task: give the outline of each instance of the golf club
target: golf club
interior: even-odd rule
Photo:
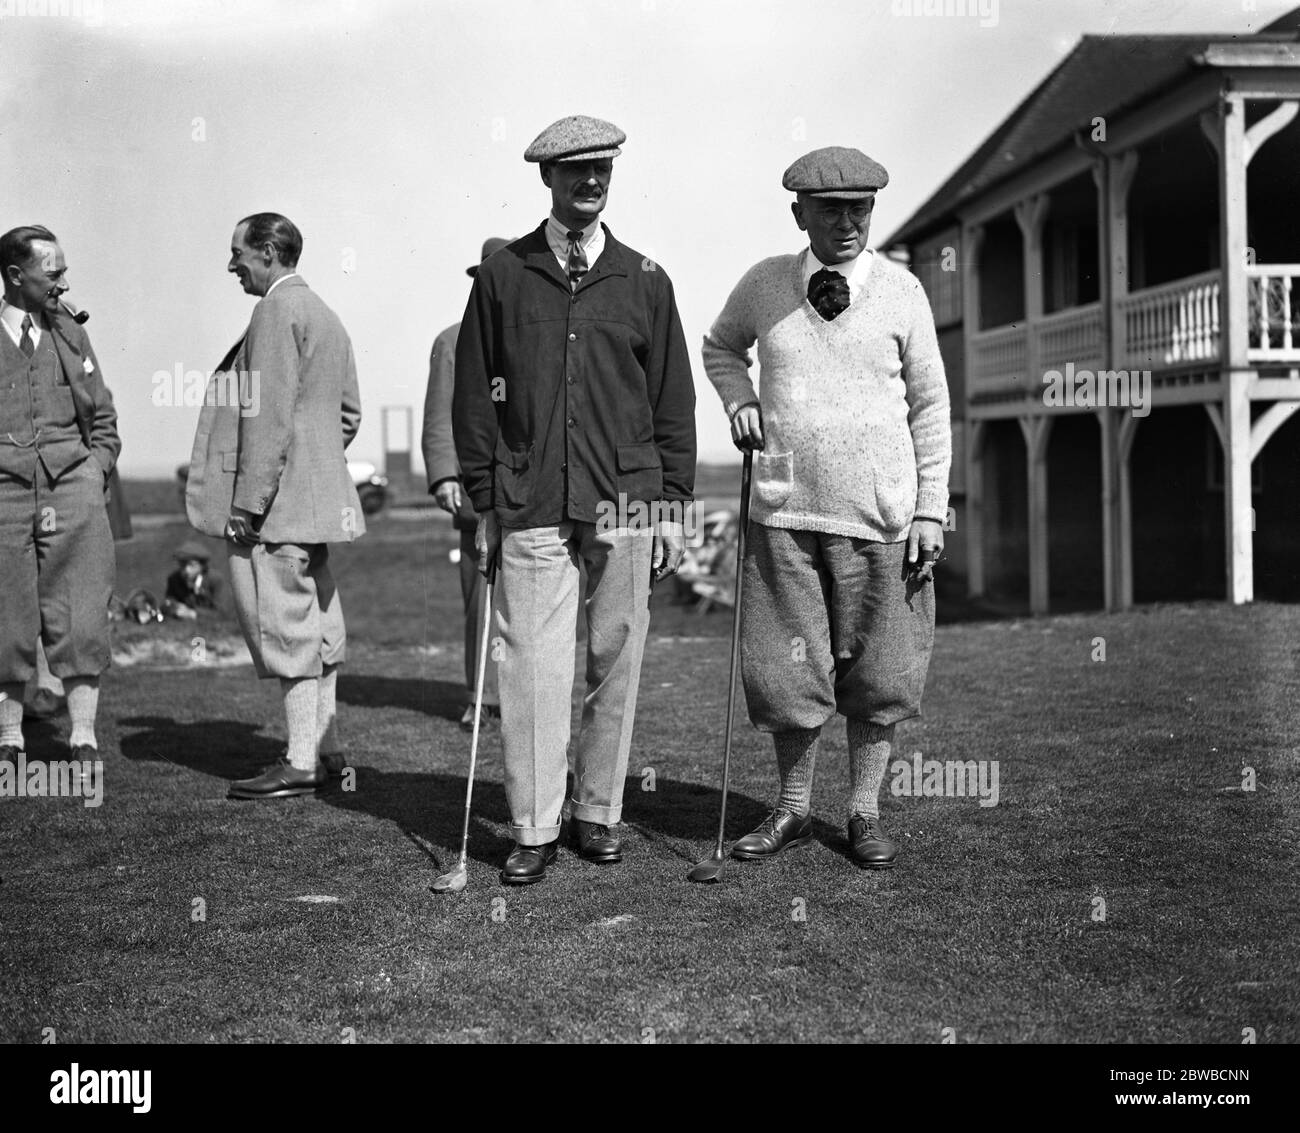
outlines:
[[[724,748],[722,795],[717,841],[713,854],[697,863],[686,876],[693,882],[712,883],[720,880],[726,858],[725,845],[725,827],[739,652],[743,567],[744,562],[752,475],[753,454],[750,449],[744,452],[737,547],[730,668]]]
[[[434,892],[459,892],[467,885],[467,855],[471,806],[482,715],[482,706],[492,615],[495,584],[498,564],[495,558],[490,564],[486,576],[486,600],[477,668],[474,717],[460,854],[457,862],[453,869],[435,879],[431,887]]]

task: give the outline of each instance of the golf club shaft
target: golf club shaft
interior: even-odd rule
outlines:
[[[737,676],[739,659],[743,574],[752,476],[753,452],[747,449],[744,455],[738,532],[730,666],[724,750],[723,782],[716,856],[722,857],[725,842],[725,827]]]
[[[497,564],[493,563],[486,577],[486,596],[476,677],[475,698],[475,708],[462,835],[459,863],[460,868],[466,867],[472,796],[482,715],[482,704],[491,626]]]

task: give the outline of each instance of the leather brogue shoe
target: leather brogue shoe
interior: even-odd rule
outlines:
[[[251,800],[288,798],[316,793],[327,782],[327,771],[319,762],[313,771],[302,771],[295,768],[286,760],[270,766],[257,776],[231,782],[228,797],[232,799]]]
[[[585,860],[597,863],[615,863],[622,860],[621,840],[611,832],[608,826],[574,819],[572,823],[574,845],[580,856]]]
[[[804,844],[810,840],[812,829],[811,816],[800,816],[782,808],[776,808],[754,831],[738,840],[732,847],[731,856],[744,860],[759,860],[774,857],[786,849]]]
[[[856,814],[849,819],[848,834],[852,859],[859,867],[867,869],[886,869],[894,866],[898,850],[897,844],[887,838],[882,831],[878,817]]]
[[[555,861],[558,850],[558,838],[554,841],[540,846],[526,846],[517,844],[508,857],[500,875],[503,884],[519,885],[534,883],[545,879],[547,867]]]

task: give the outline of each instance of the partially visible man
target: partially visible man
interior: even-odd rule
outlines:
[[[22,729],[24,685],[37,668],[37,638],[44,643],[50,673],[64,682],[70,716],[72,759],[92,761],[97,758],[96,724],[100,675],[111,662],[108,609],[115,579],[114,551],[105,492],[120,449],[114,408],[86,332],[63,310],[59,299],[68,290],[67,263],[55,235],[42,226],[24,226],[0,235],[0,269],[5,296],[0,305],[0,577],[0,758],[13,759],[24,747]]]
[[[353,347],[338,317],[310,289],[296,270],[303,242],[297,227],[281,214],[259,213],[241,220],[233,233],[228,271],[237,276],[245,292],[259,298],[244,338],[229,352],[211,381],[197,430],[187,487],[187,513],[198,531],[227,539],[230,586],[239,622],[260,678],[280,680],[289,737],[287,758],[257,776],[231,784],[230,797],[240,799],[284,798],[316,792],[343,763],[335,726],[337,668],[345,659],[346,633],[340,598],[329,568],[328,544],[353,541],[366,530],[361,505],[347,468],[345,450],[359,428],[361,410]],[[237,380],[239,397],[218,396],[231,380]]]
[[[810,242],[801,253],[764,259],[741,279],[704,342],[704,366],[731,420],[733,440],[741,448],[756,449],[752,522],[744,565],[741,664],[751,722],[773,736],[782,789],[777,805],[760,827],[733,845],[733,857],[765,859],[810,839],[813,773],[822,726],[838,712],[846,717],[852,787],[848,828],[852,860],[863,869],[892,867],[898,848],[880,827],[878,798],[897,723],[918,715],[934,638],[932,564],[942,550],[951,446],[948,391],[930,306],[916,276],[872,251],[866,244],[876,194],[889,180],[884,168],[858,150],[834,146],[804,155],[786,170],[782,186],[797,194],[792,215]],[[761,370],[761,399],[747,373],[755,341]]]
[[[433,343],[423,419],[422,448],[429,489],[440,507],[449,513],[460,538],[459,574],[465,611],[465,672],[469,701],[460,720],[461,730],[472,731],[477,662],[485,612],[486,593],[475,537],[478,518],[463,489],[452,429],[452,410],[456,343],[460,327],[459,321],[441,332]],[[489,664],[484,674],[483,713],[486,719],[500,719],[496,664]],[[483,243],[480,264],[510,242],[494,236]],[[478,264],[465,269],[471,278],[477,276]]]
[[[587,579],[582,605],[588,628],[586,692],[574,759],[571,829],[579,855],[598,864],[621,861],[621,841],[610,828],[619,823],[649,610],[651,579],[676,572],[684,549],[681,519],[666,518],[656,531],[637,529],[625,519],[655,511],[683,514],[692,497],[695,462],[694,392],[690,364],[670,280],[660,266],[617,241],[599,221],[624,133],[608,122],[578,115],[551,124],[525,151],[551,193],[551,214],[538,228],[480,265],[457,340],[453,426],[466,494],[480,515],[476,534],[483,570],[501,554],[495,618],[503,643],[498,667],[506,789],[515,844],[501,875],[507,885],[539,882],[557,855],[565,793],[580,573],[585,564]]]

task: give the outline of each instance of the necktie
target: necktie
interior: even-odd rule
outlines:
[[[26,357],[30,358],[34,355],[35,349],[35,345],[31,336],[31,332],[33,324],[30,315],[25,315],[21,324],[22,335],[19,344],[20,349]]]
[[[810,278],[808,288],[808,300],[824,320],[831,321],[850,306],[850,294],[847,280],[841,274],[824,269],[820,269]]]
[[[576,286],[589,267],[585,251],[581,243],[582,233],[577,230],[571,230],[565,233],[569,243],[568,250],[567,267],[571,288],[576,290]]]

